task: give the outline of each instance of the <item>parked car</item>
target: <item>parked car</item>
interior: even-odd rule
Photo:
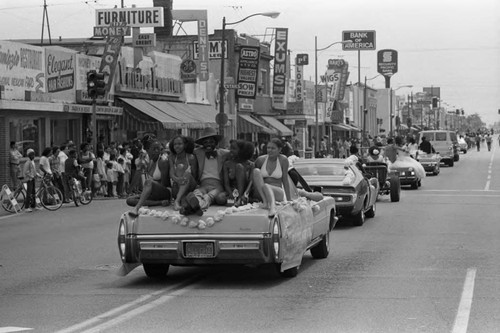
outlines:
[[[376,201],[379,190],[379,184],[378,179],[373,177],[366,179],[359,169],[354,165],[346,165],[344,159],[321,158],[317,159],[305,159],[294,161],[294,167],[306,181],[311,186],[320,189],[323,194],[334,198],[335,200],[337,214],[343,218],[347,218],[352,219],[354,225],[359,226],[363,225],[365,221],[365,217],[374,217],[376,212]],[[345,182],[347,169],[354,175],[351,182]]]
[[[422,137],[426,137],[426,138],[432,145],[437,153],[441,154],[441,162],[446,164],[451,167],[454,166],[454,162],[459,161],[458,142],[457,137],[455,132],[451,131],[443,130],[426,130],[418,133],[417,138],[417,142],[420,143]]]
[[[426,173],[432,173],[433,175],[437,175],[440,173],[440,169],[441,157],[439,153],[433,154],[427,154],[423,151],[419,151],[417,155],[417,159],[422,165],[423,166]]]
[[[185,266],[235,264],[256,265],[268,264],[274,266],[282,276],[289,277],[296,276],[304,255],[309,249],[314,259],[326,258],[329,254],[330,232],[337,222],[334,199],[326,196],[319,202],[310,201],[298,196],[296,182],[300,183],[300,187],[308,189],[308,184],[295,172],[293,181],[289,176],[290,185],[294,194],[291,201],[277,205],[278,210],[274,217],[269,217],[267,209],[260,208],[260,203],[249,204],[239,207],[229,206],[212,206],[201,216],[182,216],[170,207],[159,207],[153,210],[141,208],[136,218],[127,213],[121,215],[118,226],[118,248],[123,265],[120,270],[123,275],[127,274],[136,267],[142,264],[147,277],[161,278],[166,276],[170,266]]]

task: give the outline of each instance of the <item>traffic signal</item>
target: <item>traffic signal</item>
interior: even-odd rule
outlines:
[[[438,106],[438,99],[437,97],[433,97],[432,100],[432,106],[433,108],[437,108]]]
[[[88,96],[94,99],[100,96],[105,96],[106,92],[105,88],[106,86],[105,77],[105,73],[98,73],[94,70],[92,70],[87,73],[87,84]]]

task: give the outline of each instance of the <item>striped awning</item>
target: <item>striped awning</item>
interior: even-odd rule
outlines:
[[[166,129],[179,129],[183,128],[200,129],[208,127],[216,127],[215,117],[217,112],[211,105],[189,104],[178,102],[173,102],[152,100],[125,98],[119,98],[124,102],[144,114],[154,119],[162,125]]]
[[[292,136],[293,134],[292,130],[278,120],[272,117],[268,116],[261,116],[264,121],[268,123],[271,127],[275,128],[282,136]]]
[[[252,133],[257,132],[269,134],[277,134],[275,130],[266,127],[257,120],[250,115],[246,114],[239,114],[238,117],[237,127],[238,133]]]
[[[347,127],[343,124],[332,124],[330,125],[334,131],[351,131],[351,129]]]

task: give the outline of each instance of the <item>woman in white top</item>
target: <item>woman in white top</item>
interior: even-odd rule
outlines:
[[[52,154],[52,150],[49,146],[43,150],[43,151],[39,161],[39,168],[43,176],[45,174],[52,175],[53,173],[51,170],[49,158]]]
[[[263,202],[263,208],[269,208],[269,216],[271,217],[276,214],[275,200],[282,201],[291,200],[292,196],[288,175],[289,162],[287,156],[280,154],[284,144],[277,138],[273,138],[267,145],[267,154],[258,157],[255,163],[255,167],[253,171],[253,180],[254,188],[258,191],[254,191],[254,195],[259,195]]]

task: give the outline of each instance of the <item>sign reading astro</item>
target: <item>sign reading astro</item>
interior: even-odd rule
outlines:
[[[237,79],[238,85],[237,91],[236,93],[238,98],[249,98],[254,99],[256,95],[257,90],[258,74],[258,68],[260,56],[260,47],[250,46],[242,46],[240,50],[239,66]]]
[[[377,72],[385,76],[391,76],[398,72],[398,52],[394,50],[390,49],[385,49],[377,52]]]
[[[342,31],[342,47],[344,51],[355,50],[376,50],[376,32],[372,30],[368,31],[361,31],[355,30],[357,31]]]
[[[102,9],[96,9],[96,27],[101,27],[108,26],[113,22],[126,22],[125,26],[136,27],[164,27],[163,12],[163,7],[152,7],[150,8],[124,8]]]

